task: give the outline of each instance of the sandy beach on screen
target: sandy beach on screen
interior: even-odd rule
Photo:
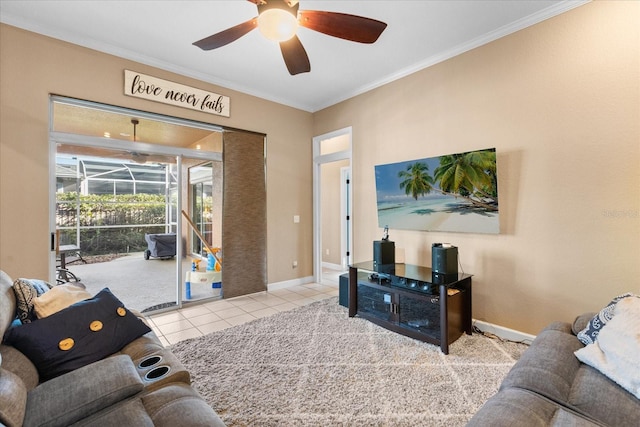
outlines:
[[[378,205],[379,227],[387,226],[392,229],[400,229],[434,231],[491,233],[499,233],[499,219],[498,212],[488,212],[471,209],[470,204],[453,198],[440,198],[436,199],[428,199],[394,204],[390,203]]]

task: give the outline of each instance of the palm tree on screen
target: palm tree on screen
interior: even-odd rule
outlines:
[[[402,179],[400,183],[400,188],[405,190],[405,195],[411,195],[416,201],[419,196],[423,196],[431,192],[433,188],[433,177],[429,174],[428,167],[425,163],[418,162],[413,164],[408,165],[406,169],[398,173],[398,177]]]
[[[434,177],[443,192],[455,195],[459,195],[475,205],[481,206],[490,210],[498,210],[497,201],[496,158],[494,149],[465,153],[441,156],[439,165],[434,171]]]

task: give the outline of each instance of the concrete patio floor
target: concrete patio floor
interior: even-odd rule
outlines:
[[[71,264],[66,267],[78,277],[93,296],[107,286],[128,308],[142,311],[148,308],[177,301],[176,278],[176,272],[177,264],[175,258],[167,260],[151,258],[145,261],[143,252],[129,254],[107,262],[88,264]],[[183,299],[184,303],[210,298],[219,299],[219,290],[212,290],[210,285],[197,283],[191,284],[191,300],[185,300],[184,279],[184,274],[191,269],[191,258],[189,257],[182,261],[183,269],[183,277],[181,278]],[[201,270],[206,266],[201,263]]]

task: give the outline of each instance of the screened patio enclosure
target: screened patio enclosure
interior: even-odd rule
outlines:
[[[60,245],[76,245],[86,255],[118,254],[144,251],[146,246],[144,234],[175,233],[176,227],[177,170],[175,164],[142,164],[106,158],[92,158],[60,154],[56,158],[56,226],[59,231]]]
[[[57,155],[56,160],[56,192],[78,191],[78,178],[80,183],[80,193],[85,195],[92,194],[155,194],[164,193],[167,182],[175,181],[175,171],[171,171],[164,165],[158,163],[154,164],[123,162],[115,160],[72,157]],[[173,177],[168,175],[173,173]]]

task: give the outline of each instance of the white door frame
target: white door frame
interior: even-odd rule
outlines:
[[[348,127],[317,136],[313,138],[313,261],[314,281],[320,283],[322,276],[322,255],[321,192],[321,168],[322,164],[345,160],[351,161],[352,157],[352,127]],[[321,154],[321,142],[339,136],[348,136],[348,147],[346,150],[325,154]],[[353,224],[349,229],[349,236],[342,236],[342,240],[347,240],[349,243],[347,250],[350,254],[347,260],[347,264],[351,262],[352,252],[352,246]],[[352,191],[350,191],[348,197],[348,207],[353,206],[352,199]],[[344,215],[340,222],[347,221]],[[353,213],[349,214],[353,219]],[[345,256],[344,252],[341,257]]]

